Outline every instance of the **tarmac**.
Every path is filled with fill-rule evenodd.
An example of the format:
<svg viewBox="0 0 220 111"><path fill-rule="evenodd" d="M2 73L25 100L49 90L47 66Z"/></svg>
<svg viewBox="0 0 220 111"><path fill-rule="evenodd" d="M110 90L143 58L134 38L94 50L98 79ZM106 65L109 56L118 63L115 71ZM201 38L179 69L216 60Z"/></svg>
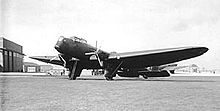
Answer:
<svg viewBox="0 0 220 111"><path fill-rule="evenodd" d="M62 76L56 75L52 76L41 73L0 73L0 86L1 110L4 111L144 111L148 110L153 111L202 111L220 111L220 76L216 75L203 75L201 76L190 74L181 75L177 74L170 77L162 78L150 78L146 80L142 78L126 78L116 77L114 81L106 81L103 76L97 76L83 75L75 80L68 80L67 76Z"/></svg>

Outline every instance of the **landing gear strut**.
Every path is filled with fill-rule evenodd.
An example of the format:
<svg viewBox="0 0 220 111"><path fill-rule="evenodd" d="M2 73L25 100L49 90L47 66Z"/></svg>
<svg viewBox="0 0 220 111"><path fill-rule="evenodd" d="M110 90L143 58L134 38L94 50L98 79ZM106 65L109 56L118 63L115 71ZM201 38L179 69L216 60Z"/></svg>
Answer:
<svg viewBox="0 0 220 111"><path fill-rule="evenodd" d="M81 68L80 64L78 64L78 61L74 61L73 65L70 69L69 67L70 71L68 75L69 76L69 80L74 80L78 77L79 77L82 71L82 66Z"/></svg>
<svg viewBox="0 0 220 111"><path fill-rule="evenodd" d="M109 80L114 80L113 77L115 77L118 69L119 69L123 62L122 60L116 67L112 64L108 64L107 69L106 67L107 73L105 75L106 80L111 81Z"/></svg>
<svg viewBox="0 0 220 111"><path fill-rule="evenodd" d="M109 81L114 80L113 77L105 77L107 81L108 80Z"/></svg>

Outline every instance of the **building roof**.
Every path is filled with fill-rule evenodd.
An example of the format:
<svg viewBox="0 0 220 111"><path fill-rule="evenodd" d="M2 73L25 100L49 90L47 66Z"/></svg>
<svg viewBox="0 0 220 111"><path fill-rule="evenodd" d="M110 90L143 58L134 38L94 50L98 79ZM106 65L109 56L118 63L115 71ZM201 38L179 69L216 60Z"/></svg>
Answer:
<svg viewBox="0 0 220 111"><path fill-rule="evenodd" d="M24 62L24 65L27 66L40 66L38 64L30 62Z"/></svg>
<svg viewBox="0 0 220 111"><path fill-rule="evenodd" d="M199 67L195 64L192 64L191 67Z"/></svg>
<svg viewBox="0 0 220 111"><path fill-rule="evenodd" d="M0 37L0 49L12 51L20 54L24 55L23 52L23 47L20 45L14 42L9 40L2 37Z"/></svg>

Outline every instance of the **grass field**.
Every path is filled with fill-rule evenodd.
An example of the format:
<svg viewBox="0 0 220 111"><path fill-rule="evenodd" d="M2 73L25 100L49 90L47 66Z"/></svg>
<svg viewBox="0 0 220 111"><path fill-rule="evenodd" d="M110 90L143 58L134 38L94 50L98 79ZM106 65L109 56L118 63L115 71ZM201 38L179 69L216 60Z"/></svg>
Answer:
<svg viewBox="0 0 220 111"><path fill-rule="evenodd" d="M0 94L1 102L1 110L4 111L76 111L74 110L83 111L132 111L136 110L143 111L159 111L157 110L167 111L220 111L220 76L192 76L188 77L184 76L176 76L168 78L150 78L148 81L141 78L135 78L131 79L127 78L117 78L113 81L106 81L103 76L84 76L72 81L68 80L66 76L27 76L0 76L0 86L1 90Z"/></svg>

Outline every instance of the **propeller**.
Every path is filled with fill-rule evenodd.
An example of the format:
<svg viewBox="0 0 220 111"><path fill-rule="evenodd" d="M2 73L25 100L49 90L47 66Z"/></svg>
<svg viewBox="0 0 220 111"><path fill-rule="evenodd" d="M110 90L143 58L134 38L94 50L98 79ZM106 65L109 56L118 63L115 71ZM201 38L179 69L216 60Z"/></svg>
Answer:
<svg viewBox="0 0 220 111"><path fill-rule="evenodd" d="M103 67L103 64L101 60L100 59L99 54L100 48L97 48L97 40L96 42L96 51L92 52L85 53L85 55L95 55L98 61L100 66Z"/></svg>
<svg viewBox="0 0 220 111"><path fill-rule="evenodd" d="M66 67L66 61L59 53L58 56L60 59L60 60L64 62L63 66Z"/></svg>
<svg viewBox="0 0 220 111"><path fill-rule="evenodd" d="M58 57L56 56L52 58L51 57L50 62L56 59L58 59Z"/></svg>

